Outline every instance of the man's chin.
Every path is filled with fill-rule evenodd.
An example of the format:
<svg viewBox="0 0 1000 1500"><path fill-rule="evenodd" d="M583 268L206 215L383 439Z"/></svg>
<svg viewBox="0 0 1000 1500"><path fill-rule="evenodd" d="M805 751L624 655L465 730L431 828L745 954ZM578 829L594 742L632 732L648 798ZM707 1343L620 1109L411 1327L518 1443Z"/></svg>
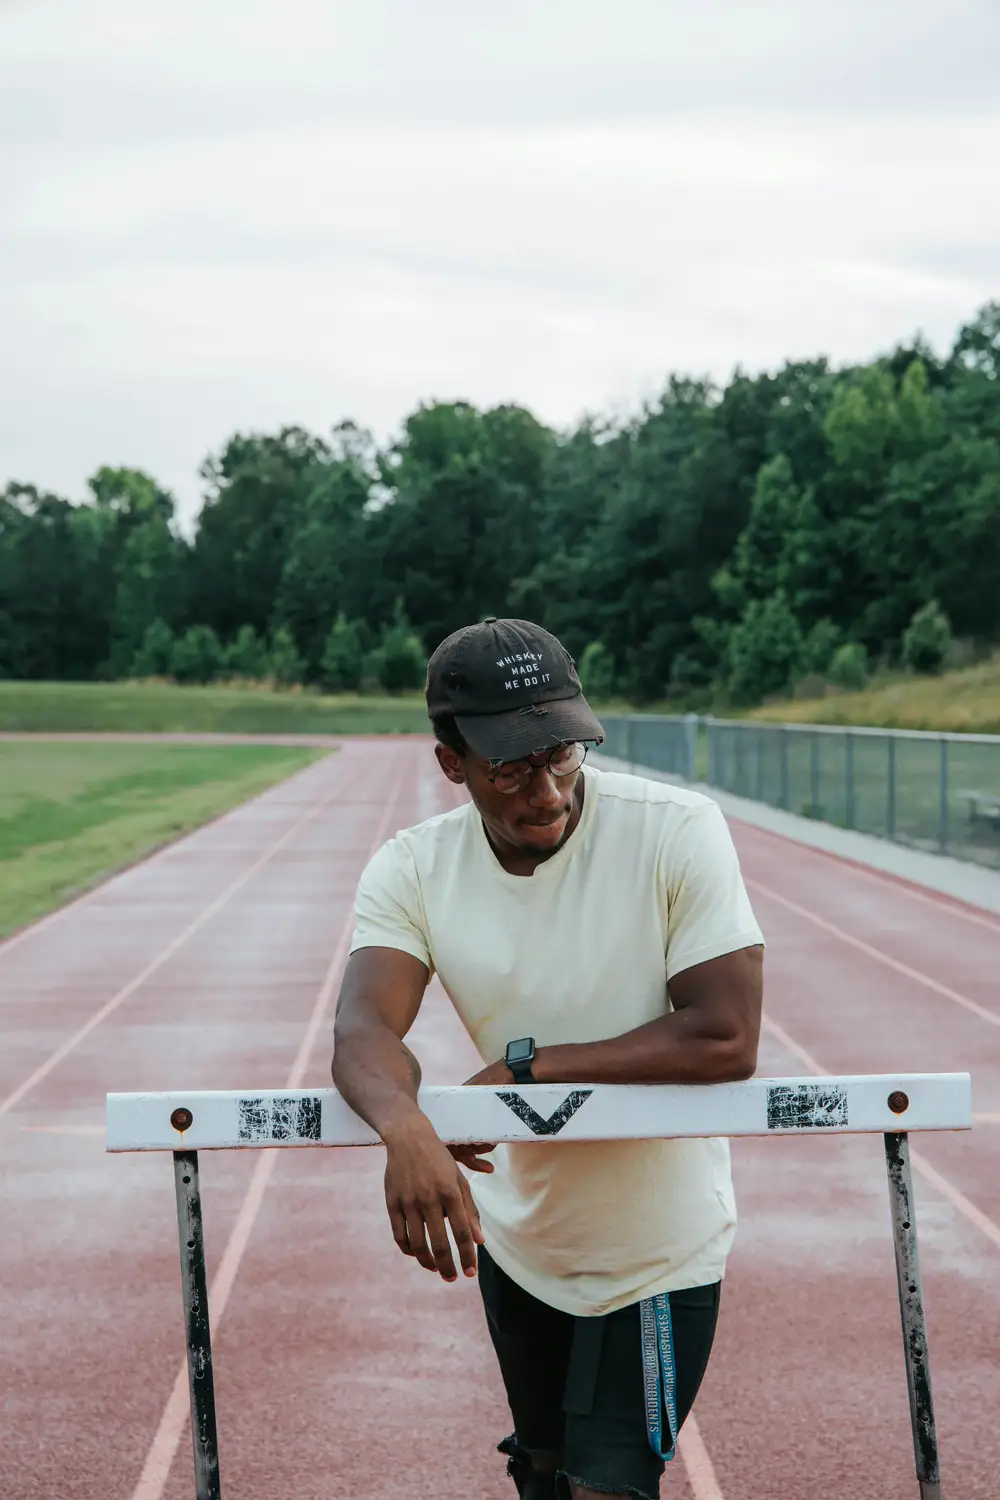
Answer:
<svg viewBox="0 0 1000 1500"><path fill-rule="evenodd" d="M536 852L552 852L560 846L566 838L569 822L568 815L549 825L521 824L519 830L521 847L527 851Z"/></svg>

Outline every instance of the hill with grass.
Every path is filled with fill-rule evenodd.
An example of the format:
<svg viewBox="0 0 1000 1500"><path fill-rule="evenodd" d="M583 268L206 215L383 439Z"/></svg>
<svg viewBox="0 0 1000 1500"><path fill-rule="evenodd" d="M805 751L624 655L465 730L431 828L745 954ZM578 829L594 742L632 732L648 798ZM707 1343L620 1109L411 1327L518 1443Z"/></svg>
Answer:
<svg viewBox="0 0 1000 1500"><path fill-rule="evenodd" d="M976 665L931 676L897 676L874 682L864 690L849 693L829 688L821 695L772 702L750 713L749 718L768 721L867 726L944 732L1000 734L1000 654Z"/></svg>

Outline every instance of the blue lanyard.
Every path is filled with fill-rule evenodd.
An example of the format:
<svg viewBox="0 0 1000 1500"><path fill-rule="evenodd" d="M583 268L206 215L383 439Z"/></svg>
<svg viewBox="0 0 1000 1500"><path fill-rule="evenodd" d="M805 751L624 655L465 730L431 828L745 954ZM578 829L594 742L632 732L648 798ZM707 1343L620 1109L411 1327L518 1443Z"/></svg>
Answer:
<svg viewBox="0 0 1000 1500"><path fill-rule="evenodd" d="M677 1432L676 1397L676 1374L671 1319L668 1295L662 1293L640 1302L645 1406L648 1438L653 1451L661 1460L669 1461L674 1457ZM669 1426L666 1436L670 1443L669 1451L664 1451L663 1417L665 1411Z"/></svg>

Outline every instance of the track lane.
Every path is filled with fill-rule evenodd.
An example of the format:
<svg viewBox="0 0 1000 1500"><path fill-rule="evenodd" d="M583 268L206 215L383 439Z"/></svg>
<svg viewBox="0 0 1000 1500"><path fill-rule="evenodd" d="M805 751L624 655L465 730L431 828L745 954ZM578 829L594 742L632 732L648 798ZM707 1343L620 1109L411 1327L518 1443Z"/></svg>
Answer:
<svg viewBox="0 0 1000 1500"><path fill-rule="evenodd" d="M135 1484L182 1352L177 1285L176 1228L169 1163L164 1159L108 1158L100 1138L79 1133L102 1119L104 1091L149 1086L227 1087L235 1075L272 1083L295 1056L339 931L350 916L357 866L384 811L385 779L400 767L393 754L371 746L354 764L362 784L351 800L349 779L324 761L291 791L299 811L321 805L334 773L341 791L217 917L48 1076L21 1106L1 1120L4 1219L0 1258L5 1356L0 1382L5 1420L0 1495L24 1500L128 1495ZM252 1161L209 1154L206 1164L211 1268L244 1199ZM258 846L276 819L291 820L279 797L269 810L254 806L211 834L224 864ZM70 926L58 925L41 946L39 987L71 988L77 949ZM158 881L172 889L178 873L161 868L132 871L122 884L138 884L130 921L139 930ZM128 889L115 893L118 910L129 910ZM94 999L86 988L78 1001L84 1015ZM51 1132L21 1131L22 1124L54 1127ZM65 936L60 958L51 939Z"/></svg>
<svg viewBox="0 0 1000 1500"><path fill-rule="evenodd" d="M908 1500L915 1492L884 1164L880 1138L733 1143L741 1225L727 1278L717 1354L697 1412L726 1497L756 1500L832 1487L852 1500ZM989 1109L1000 1091L1000 1038L993 1023L902 972L917 965L935 982L957 984L986 1004L1000 948L1000 931L973 913L743 824L733 823L745 875L769 945L765 1022L758 1072L765 1075L907 1070L971 1070L976 1109ZM996 1331L1000 1321L1000 1214L995 1132L975 1127L971 1133L922 1134L913 1142L918 1219L945 1494L968 1500L994 1500L1000 1445L985 1416L1000 1397Z"/></svg>
<svg viewBox="0 0 1000 1500"><path fill-rule="evenodd" d="M347 745L337 760L345 770L357 754L373 766L366 780L309 826L219 914L43 1081L24 1106L0 1121L19 1229L0 1263L0 1285L22 1289L2 1387L8 1426L0 1500L131 1496L174 1377L181 1348L172 1183L167 1158L104 1158L101 1138L83 1134L100 1119L104 1088L275 1085L299 1049L394 768L412 767L397 819L410 824L446 804L426 741ZM223 1472L228 1494L387 1497L400 1491L497 1500L512 1492L491 1443L507 1429L474 1285L445 1286L398 1255L386 1228L376 1153L284 1153L273 1172L216 1338ZM804 1496L833 1487L854 1500L907 1500L914 1488L880 1140L737 1142L734 1154L742 1222L725 1291L717 1351L696 1410L701 1439L725 1500ZM769 940L767 1011L798 1052L765 1035L760 1073L804 1073L803 1051L832 1071L972 1067L977 1110L998 1112L994 1027L765 897L753 896ZM918 1182L918 1209L947 1495L994 1500L998 1449L986 1416L1000 1397L995 1330L1000 1319L999 1250L934 1189ZM931 898L780 840L734 825L747 876L837 926L864 904L863 940L990 1005L953 954L974 933L975 966L997 956L990 927ZM56 992L74 1017L75 956L99 954L110 932L144 950L161 897L182 906L186 892L148 869L128 873L148 882L118 908L128 924L86 921L62 951L40 943L29 971L42 998ZM919 1152L987 1214L999 1132L986 1126L964 1136L921 1136ZM203 1161L211 1275L236 1224L259 1153L207 1154ZM415 1042L430 1081L456 1081L474 1060L450 1008L438 993L422 1013ZM170 1500L191 1495L187 1433L163 1494ZM246 831L218 825L210 858L231 857ZM663 1494L700 1500L679 1463L670 1466ZM329 1050L317 1043L305 1082L326 1082ZM189 851L186 882L201 891L198 851Z"/></svg>
<svg viewBox="0 0 1000 1500"><path fill-rule="evenodd" d="M343 762L328 762L329 772L318 784L318 800L299 801L300 774L242 807L240 819L223 818L174 845L160 857L143 862L71 906L0 945L0 1004L6 1043L0 1067L0 1116L15 1108L57 1065L180 951L322 811L346 791ZM229 843L233 827L249 829L250 853ZM74 953L75 964L69 985L58 983L67 948ZM134 922L135 907L151 904L156 921ZM281 832L255 849L260 833L277 820ZM45 1043L50 1032L62 1037L54 1048ZM218 876L231 875L219 889ZM291 807L295 817L289 822L285 809ZM25 1074L34 1053L36 1065Z"/></svg>

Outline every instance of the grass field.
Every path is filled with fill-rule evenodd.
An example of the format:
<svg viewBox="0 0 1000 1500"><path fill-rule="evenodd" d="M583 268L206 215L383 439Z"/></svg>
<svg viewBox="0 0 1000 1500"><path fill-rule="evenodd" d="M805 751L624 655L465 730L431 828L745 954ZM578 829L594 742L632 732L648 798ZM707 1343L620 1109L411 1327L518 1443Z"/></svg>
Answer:
<svg viewBox="0 0 1000 1500"><path fill-rule="evenodd" d="M324 753L303 747L94 744L29 744L0 742L0 935L7 934L145 853L189 831L283 779Z"/></svg>
<svg viewBox="0 0 1000 1500"><path fill-rule="evenodd" d="M932 677L901 678L857 693L830 693L819 699L774 702L748 715L759 721L814 723L970 733L1000 734L1000 656L984 663Z"/></svg>
<svg viewBox="0 0 1000 1500"><path fill-rule="evenodd" d="M302 692L277 692L244 688L182 687L157 683L58 683L1 681L0 686L0 732L171 732L355 734L429 732L424 700L421 694L386 697L362 695L331 697Z"/></svg>
<svg viewBox="0 0 1000 1500"><path fill-rule="evenodd" d="M325 696L314 692L282 692L235 687L181 687L164 683L49 683L0 681L0 732L143 732L339 734L427 733L429 728L422 694ZM777 701L739 716L766 722L817 723L962 732L1000 733L1000 659L936 676L893 679L856 694L831 691L818 699ZM626 703L595 704L607 714L627 714L634 711ZM655 704L642 710L648 713L677 713L675 705Z"/></svg>

